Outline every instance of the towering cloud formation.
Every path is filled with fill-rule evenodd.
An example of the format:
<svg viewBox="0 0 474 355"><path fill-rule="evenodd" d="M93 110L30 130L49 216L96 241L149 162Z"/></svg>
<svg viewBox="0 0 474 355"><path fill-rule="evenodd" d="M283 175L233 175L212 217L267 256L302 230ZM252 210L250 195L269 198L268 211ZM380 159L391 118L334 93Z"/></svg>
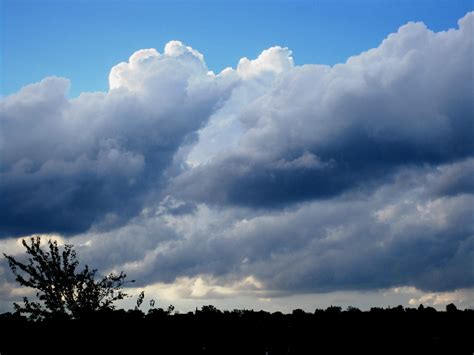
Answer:
<svg viewBox="0 0 474 355"><path fill-rule="evenodd" d="M474 142L471 137L474 130L473 111L472 26L474 16L470 14L459 22L460 29L437 33L433 33L420 23L407 24L383 41L379 47L351 58L345 63L333 67L309 65L293 68L289 65L269 65L282 73L263 95L247 104L246 109L238 114L243 128L239 146L215 155L213 160L180 176L174 181L175 191L184 197L212 203L262 207L284 206L288 203L335 196L350 189L369 187L387 178L397 169L403 166L426 164L434 165L464 159L474 154ZM266 67L259 62L269 57L267 53L255 61L242 61L239 65L246 77Z"/></svg>
<svg viewBox="0 0 474 355"><path fill-rule="evenodd" d="M69 85L67 80L60 78L48 78L37 84L30 85L1 101L0 110L2 131L1 146L2 156L0 214L1 235L15 235L27 233L52 232L71 233L85 231L93 224L108 226L122 223L138 213L161 187L163 172L171 163L175 154L181 146L195 139L195 132L205 124L210 116L229 95L232 82L224 75L216 76L208 72L201 54L177 41L168 43L162 55L155 50L141 50L132 55L128 63L122 63L113 68L110 75L110 91L106 93L87 93L69 101L65 96Z"/></svg>
<svg viewBox="0 0 474 355"><path fill-rule="evenodd" d="M228 286L249 279L251 286L273 294L282 293L385 288L395 286L414 286L422 290L441 291L474 287L474 182L474 99L473 40L474 12L460 20L458 29L435 33L420 23L409 23L387 37L379 46L335 66L313 65L295 66L290 49L278 47L267 49L256 59L242 58L235 69L228 68L216 75L208 70L201 53L174 40L166 45L163 54L151 48L139 51L110 71L110 90L106 93L86 93L72 100L65 97L69 83L65 79L48 78L0 101L1 136L0 205L0 230L3 237L42 232L70 233L86 251L86 260L102 269L126 269L144 284L207 276Z"/></svg>

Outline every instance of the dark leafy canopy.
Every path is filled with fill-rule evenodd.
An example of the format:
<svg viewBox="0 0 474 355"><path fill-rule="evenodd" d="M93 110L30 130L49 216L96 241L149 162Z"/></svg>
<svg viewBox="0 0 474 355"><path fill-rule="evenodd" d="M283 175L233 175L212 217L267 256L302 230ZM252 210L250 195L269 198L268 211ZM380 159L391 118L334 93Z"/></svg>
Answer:
<svg viewBox="0 0 474 355"><path fill-rule="evenodd" d="M57 246L57 241L48 240L47 250L42 249L40 237L33 237L28 241L21 241L29 257L27 264L17 261L14 257L4 254L8 261L10 267L20 285L36 289L36 295L39 301L31 301L25 296L22 305L14 304L16 311L20 313L28 314L31 319L44 319L56 317L78 318L95 311L114 309L113 303L128 296L122 289L126 276L123 272L117 275L112 273L98 281L95 280L97 269L90 269L86 264L83 270L78 270L79 263L72 245L66 245L61 248Z"/></svg>

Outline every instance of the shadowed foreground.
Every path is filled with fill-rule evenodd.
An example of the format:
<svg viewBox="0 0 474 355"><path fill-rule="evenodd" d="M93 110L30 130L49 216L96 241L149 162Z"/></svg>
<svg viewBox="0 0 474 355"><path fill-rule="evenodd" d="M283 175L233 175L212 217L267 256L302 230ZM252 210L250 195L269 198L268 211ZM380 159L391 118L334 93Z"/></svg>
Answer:
<svg viewBox="0 0 474 355"><path fill-rule="evenodd" d="M386 309L373 308L370 312L362 312L354 307L342 312L339 307L332 307L312 313L296 310L291 314L259 312L247 310L221 311L210 305L186 314L171 314L161 309L152 309L145 315L141 310L94 312L78 320L56 319L32 322L18 315L7 313L0 315L0 326L2 330L1 354L53 353L58 354L78 353L89 354L97 353L110 354L120 353L145 354L315 354L349 353L396 354L473 354L474 349L472 333L474 322L474 310L459 311L453 306L446 312L436 312L433 308L405 309L401 307Z"/></svg>
<svg viewBox="0 0 474 355"><path fill-rule="evenodd" d="M171 305L167 310L154 308L155 300L150 301L150 309L146 315L139 309L144 299L144 292L139 293L134 311L116 310L114 302L128 296L123 290L126 276L123 272L96 279L96 270L86 266L81 269L72 245L59 246L57 242L49 240L43 248L39 236L21 241L29 258L27 264L9 255L5 256L18 284L37 290L35 299L24 298L22 304L14 303L15 313L0 314L0 355L19 354L239 354L275 355L280 354L332 354L336 353L389 354L474 354L473 336L474 310L459 311L454 304L447 305L446 312L437 312L434 308L421 306L417 309L399 307L386 309L373 308L367 313L351 307L345 311L333 306L310 314L298 309L289 314L247 310L221 311L210 305L186 314L178 314Z"/></svg>

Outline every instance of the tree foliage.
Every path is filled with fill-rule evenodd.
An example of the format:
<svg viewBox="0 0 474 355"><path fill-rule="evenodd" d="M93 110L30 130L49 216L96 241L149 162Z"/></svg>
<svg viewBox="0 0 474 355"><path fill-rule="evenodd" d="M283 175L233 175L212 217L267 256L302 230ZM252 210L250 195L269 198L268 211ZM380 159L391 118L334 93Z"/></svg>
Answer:
<svg viewBox="0 0 474 355"><path fill-rule="evenodd" d="M67 244L60 248L56 241L48 240L46 250L43 250L40 237L32 237L29 241L21 240L29 257L26 263L20 262L12 256L4 254L12 271L20 285L36 289L37 301L30 301L27 297L23 297L23 305L14 303L15 310L20 313L29 315L30 319L67 318L78 318L95 311L115 309L114 302L129 296L122 289L125 282L126 275L122 272L118 274L111 273L99 280L95 280L97 269L90 269L87 265L80 271L76 253L72 245Z"/></svg>

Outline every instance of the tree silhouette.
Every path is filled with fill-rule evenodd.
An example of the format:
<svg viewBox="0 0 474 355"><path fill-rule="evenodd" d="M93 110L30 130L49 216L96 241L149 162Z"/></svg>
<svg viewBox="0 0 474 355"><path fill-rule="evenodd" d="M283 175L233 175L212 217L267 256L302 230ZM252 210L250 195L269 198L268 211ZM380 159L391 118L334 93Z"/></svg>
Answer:
<svg viewBox="0 0 474 355"><path fill-rule="evenodd" d="M453 313L458 311L457 306L456 308L455 304L451 303L447 305L446 306L446 312Z"/></svg>
<svg viewBox="0 0 474 355"><path fill-rule="evenodd" d="M40 236L30 238L29 242L21 240L29 257L27 264L17 260L12 256L4 254L12 271L20 285L36 289L36 296L39 301L30 301L27 297L23 297L23 305L14 303L15 310L19 313L29 315L29 319L36 320L54 318L80 318L95 311L115 309L113 302L129 296L121 290L125 282L126 275L121 271L119 275L112 273L96 282L95 277L97 269L90 269L86 264L82 271L77 270L79 265L76 253L72 245L65 244L61 250L56 241L48 240L46 250L42 249Z"/></svg>

